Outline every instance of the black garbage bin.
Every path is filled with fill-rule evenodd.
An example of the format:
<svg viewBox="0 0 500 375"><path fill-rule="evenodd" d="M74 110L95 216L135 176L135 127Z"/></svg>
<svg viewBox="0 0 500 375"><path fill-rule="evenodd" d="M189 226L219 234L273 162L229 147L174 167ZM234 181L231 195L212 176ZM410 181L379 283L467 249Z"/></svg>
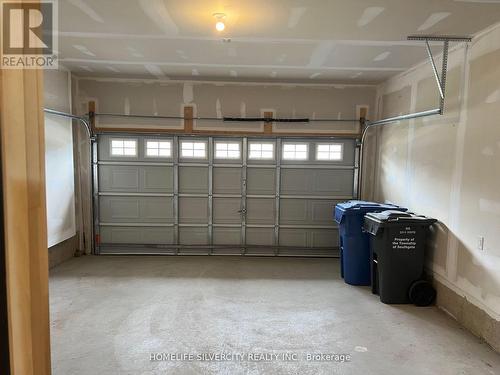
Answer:
<svg viewBox="0 0 500 375"><path fill-rule="evenodd" d="M416 282L421 283L424 266L424 255L428 234L428 229L436 220L428 217L416 215L412 213L390 210L377 213L369 213L365 215L364 225L363 229L371 235L372 261L372 290L374 294L379 294L382 303L395 304L414 302L410 300L409 291Z"/></svg>

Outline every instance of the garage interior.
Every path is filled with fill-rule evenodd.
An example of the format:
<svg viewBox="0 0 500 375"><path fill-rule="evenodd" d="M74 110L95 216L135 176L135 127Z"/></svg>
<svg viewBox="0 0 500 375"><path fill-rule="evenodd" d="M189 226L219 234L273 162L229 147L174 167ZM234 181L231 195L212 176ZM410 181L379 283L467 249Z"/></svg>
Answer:
<svg viewBox="0 0 500 375"><path fill-rule="evenodd" d="M0 85L4 250L5 327L9 356L1 362L14 374L500 374L500 173L500 1L484 0L397 1L393 0L269 1L61 0L57 2L57 41L58 69L28 70L1 69ZM348 285L342 278L339 225L334 218L335 205L353 199L397 205L437 220L430 229L425 254L425 274L437 292L435 302L428 307L382 303L369 286ZM219 355L225 353L234 357L194 359L189 355Z"/></svg>

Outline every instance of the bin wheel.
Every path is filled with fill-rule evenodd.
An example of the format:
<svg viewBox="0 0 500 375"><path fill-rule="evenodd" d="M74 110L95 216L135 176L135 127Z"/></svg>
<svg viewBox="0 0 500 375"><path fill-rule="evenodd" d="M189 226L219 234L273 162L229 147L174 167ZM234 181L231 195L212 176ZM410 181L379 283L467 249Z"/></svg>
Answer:
<svg viewBox="0 0 500 375"><path fill-rule="evenodd" d="M417 306L427 306L431 305L434 301L436 297L436 291L430 282L423 280L416 280L411 286L409 290L409 300Z"/></svg>

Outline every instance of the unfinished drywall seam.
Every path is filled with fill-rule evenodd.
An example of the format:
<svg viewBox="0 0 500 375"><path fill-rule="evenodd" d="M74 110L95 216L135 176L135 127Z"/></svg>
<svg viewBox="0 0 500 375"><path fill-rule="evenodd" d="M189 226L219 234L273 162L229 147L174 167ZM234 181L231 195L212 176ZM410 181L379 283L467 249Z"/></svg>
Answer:
<svg viewBox="0 0 500 375"><path fill-rule="evenodd" d="M215 110L216 114L216 118L221 119L223 118L222 106L220 98L217 98L216 101Z"/></svg>
<svg viewBox="0 0 500 375"><path fill-rule="evenodd" d="M241 102L240 105L240 117L242 118L246 118L246 104L245 102Z"/></svg>
<svg viewBox="0 0 500 375"><path fill-rule="evenodd" d="M463 172L463 163L465 143L465 136L467 124L467 110L470 72L470 63L469 58L470 52L467 44L463 51L463 59L462 84L460 91L460 112L457 133L455 152L455 161L450 194L449 231L447 247L448 257L447 255L446 274L449 281L453 282L457 282L458 257L459 239L458 239L460 215L461 199L461 191Z"/></svg>
<svg viewBox="0 0 500 375"><path fill-rule="evenodd" d="M184 104L189 104L193 102L194 100L194 95L193 84L187 82L183 84L183 98Z"/></svg>

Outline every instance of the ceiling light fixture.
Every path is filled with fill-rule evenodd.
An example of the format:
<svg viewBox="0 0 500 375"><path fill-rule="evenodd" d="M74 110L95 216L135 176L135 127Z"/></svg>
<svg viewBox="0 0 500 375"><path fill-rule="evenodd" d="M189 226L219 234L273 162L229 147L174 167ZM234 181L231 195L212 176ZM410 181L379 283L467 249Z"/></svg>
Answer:
<svg viewBox="0 0 500 375"><path fill-rule="evenodd" d="M215 17L216 21L215 27L217 31L221 32L225 29L225 25L224 20L226 16L224 13L214 13L213 16Z"/></svg>

